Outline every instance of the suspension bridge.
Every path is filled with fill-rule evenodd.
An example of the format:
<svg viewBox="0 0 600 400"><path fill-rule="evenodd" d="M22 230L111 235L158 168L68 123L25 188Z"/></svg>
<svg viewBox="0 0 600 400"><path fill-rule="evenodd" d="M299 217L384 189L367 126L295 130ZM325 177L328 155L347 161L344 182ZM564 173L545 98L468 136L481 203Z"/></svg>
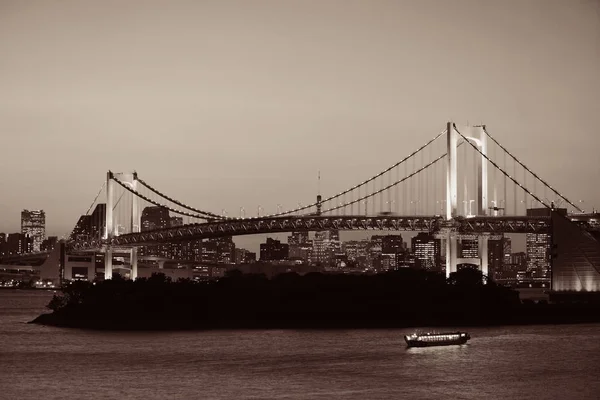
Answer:
<svg viewBox="0 0 600 400"><path fill-rule="evenodd" d="M488 274L488 239L506 233L545 234L552 238L561 237L561 252L570 256L552 260L553 290L600 290L600 246L597 237L590 233L590 223L580 206L540 177L493 137L485 125L460 127L449 121L444 129L421 147L384 170L341 192L328 196L317 195L316 199L284 211L279 204L275 213L267 213L259 206L255 215L247 215L243 206L238 217L190 206L168 195L142 179L138 173L107 173L107 178L86 214L104 201L105 209L101 228L92 235L76 235L70 238L69 247L81 251L101 251L105 253L105 278L112 278L112 251L130 251L131 277L137 277L137 247L218 237L281 232L335 230L426 231L443 240L447 275L456 270L460 261L456 243L464 237L478 237L480 265L483 274ZM163 210L152 220L142 216L149 210ZM556 235L558 225L563 233Z"/></svg>

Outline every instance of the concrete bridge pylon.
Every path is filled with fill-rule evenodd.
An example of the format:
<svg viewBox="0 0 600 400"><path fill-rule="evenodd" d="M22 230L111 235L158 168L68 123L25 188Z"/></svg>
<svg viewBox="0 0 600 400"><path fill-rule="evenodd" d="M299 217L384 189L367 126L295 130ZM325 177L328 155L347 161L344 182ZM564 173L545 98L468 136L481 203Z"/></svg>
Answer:
<svg viewBox="0 0 600 400"><path fill-rule="evenodd" d="M458 212L458 164L457 149L460 141L458 133L453 122L448 122L446 131L447 139L447 150L446 215L448 221L460 216ZM484 125L461 128L466 139L474 143L481 153L477 167L477 216L486 216L488 203L488 167L486 158L487 154L487 136ZM457 236L452 231L448 231L445 239L446 245L446 277L457 270L458 250ZM481 270L484 275L488 276L488 243L487 238L483 237L478 239L478 245ZM473 217L466 214L464 217Z"/></svg>

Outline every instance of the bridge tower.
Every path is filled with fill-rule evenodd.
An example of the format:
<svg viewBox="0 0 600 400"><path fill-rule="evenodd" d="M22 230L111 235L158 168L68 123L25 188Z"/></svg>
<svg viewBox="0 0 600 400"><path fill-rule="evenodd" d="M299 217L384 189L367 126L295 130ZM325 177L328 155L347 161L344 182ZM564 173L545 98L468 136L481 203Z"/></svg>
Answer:
<svg viewBox="0 0 600 400"><path fill-rule="evenodd" d="M131 196L131 211L130 232L136 233L141 231L141 214L139 208L138 200L139 200L137 196ZM130 276L132 280L137 279L138 275L138 268L137 247L133 246L130 251L130 256L131 272ZM137 172L134 171L131 177L131 185L133 190L137 192Z"/></svg>
<svg viewBox="0 0 600 400"><path fill-rule="evenodd" d="M112 179L118 174L118 179L134 191L137 191L137 173L119 173L115 174L110 171L107 174L106 193L107 197L106 204L106 231L104 239L109 240L115 236L115 228L113 216L113 210L115 206L114 201L114 187L115 181ZM141 222L141 215L139 211L138 196L131 196L131 218L129 222L129 232L133 233L140 232ZM105 279L111 279L113 271L112 262L113 249L111 245L107 244L105 252ZM133 246L130 252L131 274L131 279L136 279L138 274L137 255L137 248Z"/></svg>
<svg viewBox="0 0 600 400"><path fill-rule="evenodd" d="M106 222L105 224L106 228L104 239L109 240L114 236L113 223L113 211L114 207L113 200L114 183L113 179L113 173L109 171L107 172L106 191L106 210L105 214ZM112 279L112 261L113 252L110 243L106 245L104 262L105 264L105 279Z"/></svg>
<svg viewBox="0 0 600 400"><path fill-rule="evenodd" d="M488 170L487 161L484 156L487 156L487 136L484 125L461 128L461 132L467 140L471 141L476 146L482 154L478 159L477 172L477 216L483 216L487 215L488 198ZM446 203L446 218L449 222L454 218L459 216L457 207L458 181L458 176L457 149L459 142L459 135L453 122L447 122L447 182L446 189L447 196ZM449 231L446 235L446 276L449 277L451 272L456 272L457 268L457 264L461 261L458 257L458 251L457 236ZM478 239L478 248L481 270L484 275L488 275L488 241L485 236Z"/></svg>

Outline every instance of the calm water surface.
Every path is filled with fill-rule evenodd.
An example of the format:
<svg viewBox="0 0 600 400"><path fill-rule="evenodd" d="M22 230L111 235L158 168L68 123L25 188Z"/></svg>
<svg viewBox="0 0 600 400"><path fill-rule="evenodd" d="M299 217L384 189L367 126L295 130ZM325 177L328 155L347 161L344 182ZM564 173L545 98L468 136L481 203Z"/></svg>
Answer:
<svg viewBox="0 0 600 400"><path fill-rule="evenodd" d="M413 349L406 349L401 335L411 330L289 331L240 331L149 333L112 333L53 328L24 324L40 313L51 297L49 293L0 290L0 399L362 399L600 399L600 325L530 326L468 329L473 339L465 346Z"/></svg>

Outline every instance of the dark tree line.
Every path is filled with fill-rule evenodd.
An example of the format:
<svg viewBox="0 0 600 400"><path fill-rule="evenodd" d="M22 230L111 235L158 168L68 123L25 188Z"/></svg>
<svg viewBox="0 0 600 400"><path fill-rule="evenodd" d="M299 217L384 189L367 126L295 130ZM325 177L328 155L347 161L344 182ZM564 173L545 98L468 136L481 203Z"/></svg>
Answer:
<svg viewBox="0 0 600 400"><path fill-rule="evenodd" d="M56 295L48 306L54 313L40 317L37 322L59 325L105 329L171 329L258 328L352 328L498 324L523 322L522 318L543 315L545 311L539 307L532 311L520 303L517 292L490 282L483 284L481 272L471 269L464 269L451 275L447 281L442 274L412 269L404 269L375 275L355 275L311 273L301 276L295 273L280 274L271 279L259 274L244 274L234 271L215 282L198 282L190 280L180 280L173 282L162 274L156 274L147 279L125 280L116 275L112 280L91 283L81 281L73 282L65 287L60 295Z"/></svg>
<svg viewBox="0 0 600 400"><path fill-rule="evenodd" d="M517 293L491 283L483 286L481 274L474 270L462 270L452 275L448 282L442 274L410 269L404 269L376 275L356 275L311 273L301 276L294 273L281 274L271 279L259 274L242 274L238 271L231 272L226 277L214 282L199 282L184 280L173 282L162 274L156 274L149 278L132 281L121 279L117 274L112 280L93 282L76 281L66 286L60 294L55 296L47 307L54 311L54 319L64 325L115 328L187 328L332 327L356 327L395 326L430 323L457 323L485 319L487 315L508 311L519 303Z"/></svg>

